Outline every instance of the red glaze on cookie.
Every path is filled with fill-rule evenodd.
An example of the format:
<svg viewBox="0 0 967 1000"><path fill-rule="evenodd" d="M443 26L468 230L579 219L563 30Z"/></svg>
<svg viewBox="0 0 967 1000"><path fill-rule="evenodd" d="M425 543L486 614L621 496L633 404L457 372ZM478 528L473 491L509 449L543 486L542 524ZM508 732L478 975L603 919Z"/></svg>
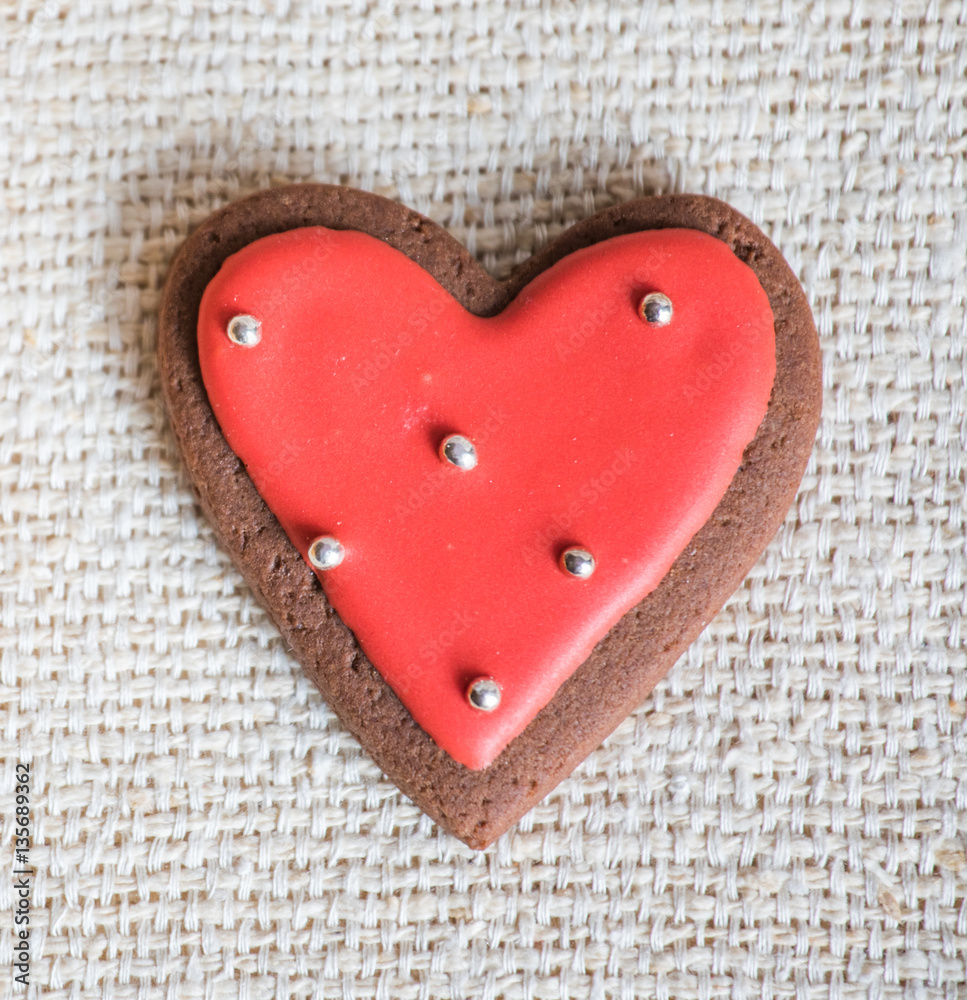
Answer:
<svg viewBox="0 0 967 1000"><path fill-rule="evenodd" d="M721 241L693 230L658 230L620 236L572 254L537 277L501 315L483 320L467 312L414 261L367 234L316 228L294 230L258 240L227 260L204 294L197 327L202 375L218 423L266 502L304 557L316 536L333 535L346 549L341 565L318 574L329 600L419 725L451 756L472 769L484 768L518 735L622 615L654 589L723 496L767 408L775 371L774 324L768 298L752 272ZM468 472L442 462L437 449L449 433L473 440L478 465ZM500 705L489 714L470 707L466 689L476 677L494 678L501 687ZM668 295L675 311L668 326L652 327L638 315L641 298L652 291ZM558 561L569 545L591 551L596 569L586 581L567 576ZM240 347L225 332L234 315L252 315L261 323L259 343Z"/></svg>

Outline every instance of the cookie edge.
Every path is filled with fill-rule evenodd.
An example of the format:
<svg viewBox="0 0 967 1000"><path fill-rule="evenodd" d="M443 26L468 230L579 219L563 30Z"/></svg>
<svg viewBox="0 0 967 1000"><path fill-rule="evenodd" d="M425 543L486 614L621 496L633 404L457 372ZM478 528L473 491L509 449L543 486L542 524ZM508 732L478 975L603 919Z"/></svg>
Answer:
<svg viewBox="0 0 967 1000"><path fill-rule="evenodd" d="M780 527L806 467L819 421L822 393L819 342L806 297L780 252L754 224L722 201L699 195L664 195L619 204L571 227L502 282L490 277L453 237L418 212L355 188L308 184L269 189L227 206L206 219L176 253L163 289L159 322L159 369L170 420L204 512L221 541L307 672L342 722L396 785L445 829L476 849L486 847L559 783L635 709L741 583ZM467 309L483 317L499 312L538 274L571 252L617 235L659 228L691 228L723 240L757 275L770 300L776 324L776 377L768 411L725 496L655 591L622 618L520 736L485 771L472 771L455 762L418 727L325 599L321 586L289 541L223 437L207 400L198 363L196 323L201 294L225 258L261 236L309 225L364 231L396 247L427 270Z"/></svg>

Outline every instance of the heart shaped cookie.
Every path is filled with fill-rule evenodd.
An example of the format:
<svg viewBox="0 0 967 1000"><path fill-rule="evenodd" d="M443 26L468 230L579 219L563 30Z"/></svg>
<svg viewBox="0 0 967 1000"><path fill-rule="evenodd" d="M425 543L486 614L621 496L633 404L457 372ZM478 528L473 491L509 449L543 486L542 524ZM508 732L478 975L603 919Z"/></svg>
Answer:
<svg viewBox="0 0 967 1000"><path fill-rule="evenodd" d="M228 550L331 705L391 778L436 820L472 846L484 847L567 773L639 702L730 594L773 535L798 485L819 419L818 344L805 297L778 252L750 222L714 199L680 196L630 202L573 228L505 282L493 281L442 229L393 203L350 189L308 185L266 192L222 210L194 233L172 265L162 304L159 356L169 412L203 506Z"/></svg>

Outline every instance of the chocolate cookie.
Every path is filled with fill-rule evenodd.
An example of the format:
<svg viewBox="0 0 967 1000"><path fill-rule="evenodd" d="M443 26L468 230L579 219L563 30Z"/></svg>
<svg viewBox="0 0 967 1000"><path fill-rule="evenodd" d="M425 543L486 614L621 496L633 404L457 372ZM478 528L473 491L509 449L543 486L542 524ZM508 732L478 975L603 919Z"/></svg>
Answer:
<svg viewBox="0 0 967 1000"><path fill-rule="evenodd" d="M417 213L370 194L333 186L301 185L264 192L217 212L190 237L173 261L162 299L158 360L171 420L205 513L240 570L338 716L397 785L441 825L473 847L484 848L561 780L636 707L728 598L774 535L798 487L818 424L822 394L818 342L806 297L779 252L754 225L720 201L698 196L669 196L624 203L573 227L502 282L492 279L447 233Z"/></svg>

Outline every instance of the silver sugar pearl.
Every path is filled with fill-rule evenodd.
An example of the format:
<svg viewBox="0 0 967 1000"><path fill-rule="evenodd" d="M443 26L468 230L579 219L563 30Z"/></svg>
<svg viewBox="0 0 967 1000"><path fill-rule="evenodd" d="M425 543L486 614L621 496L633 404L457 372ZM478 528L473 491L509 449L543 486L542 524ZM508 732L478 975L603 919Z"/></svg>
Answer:
<svg viewBox="0 0 967 1000"><path fill-rule="evenodd" d="M573 577L584 580L589 578L595 570L595 560L590 552L581 548L573 547L565 550L560 557L560 565L564 572Z"/></svg>
<svg viewBox="0 0 967 1000"><path fill-rule="evenodd" d="M308 553L309 561L316 569L324 571L332 569L338 566L343 562L345 555L344 547L337 539L331 536L322 536L315 539L309 547Z"/></svg>
<svg viewBox="0 0 967 1000"><path fill-rule="evenodd" d="M251 315L236 315L230 321L227 328L227 335L232 342L240 346L249 347L257 345L261 338L261 322Z"/></svg>
<svg viewBox="0 0 967 1000"><path fill-rule="evenodd" d="M652 326L661 327L670 323L673 315L673 306L671 300L664 294L656 292L644 296L639 307L639 314L643 320Z"/></svg>
<svg viewBox="0 0 967 1000"><path fill-rule="evenodd" d="M442 460L462 470L467 471L474 469L478 463L477 454L473 443L467 438L458 434L453 434L446 437L440 445L439 453Z"/></svg>
<svg viewBox="0 0 967 1000"><path fill-rule="evenodd" d="M501 700L501 686L491 677L481 677L474 680L467 689L467 700L471 707L482 712L491 712L498 708Z"/></svg>

